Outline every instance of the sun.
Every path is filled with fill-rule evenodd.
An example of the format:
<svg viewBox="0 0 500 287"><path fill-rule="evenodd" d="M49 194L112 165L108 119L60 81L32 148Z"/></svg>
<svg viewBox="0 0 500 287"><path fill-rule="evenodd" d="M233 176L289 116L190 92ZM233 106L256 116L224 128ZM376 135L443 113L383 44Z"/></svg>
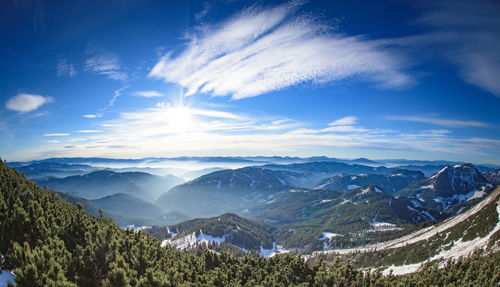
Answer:
<svg viewBox="0 0 500 287"><path fill-rule="evenodd" d="M192 111L189 107L183 106L172 106L168 107L166 112L167 114L168 125L169 131L174 132L184 132L188 131L192 123L193 119L193 115Z"/></svg>

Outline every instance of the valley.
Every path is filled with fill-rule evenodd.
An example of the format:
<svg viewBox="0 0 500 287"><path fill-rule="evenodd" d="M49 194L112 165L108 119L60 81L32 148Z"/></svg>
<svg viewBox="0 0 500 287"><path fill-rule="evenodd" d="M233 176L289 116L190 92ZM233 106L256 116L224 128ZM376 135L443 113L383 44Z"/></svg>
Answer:
<svg viewBox="0 0 500 287"><path fill-rule="evenodd" d="M367 249L377 248L378 242L394 239L418 230L456 215L461 215L488 195L493 189L498 175L494 169L480 166L481 172L474 165L451 163L447 166L436 165L440 170L429 176L425 176L425 171L430 169L427 161L420 171L415 164L408 170L403 166L365 159L355 160L344 160L325 158L316 163L317 158L303 159L286 159L288 164L282 164L284 159L259 157L256 162L261 164L238 168L212 171L208 166L199 171L208 173L189 181L169 174L155 175L140 171L114 171L111 166L103 170L88 164L94 162L102 165L107 159L47 159L41 163L35 162L10 164L34 178L39 184L58 191L61 196L74 204L81 203L84 209L97 217L103 215L113 218L120 226L144 229L160 240L185 250L206 242L235 246L230 248L237 253L275 254L278 247L284 252L292 251L296 253L329 252L333 250L347 250L367 244L376 244ZM244 164L255 164L254 159L202 158L201 162L215 166L225 162ZM40 177L45 166L54 166L61 175L79 170L79 174L55 178L53 174ZM143 169L149 159L132 161ZM236 224L226 217L231 213L241 224ZM130 164L129 160L112 160L116 170L124 170L115 166L117 162L126 162ZM157 166L161 159L154 159ZM129 165L127 170L135 170Z"/></svg>
<svg viewBox="0 0 500 287"><path fill-rule="evenodd" d="M396 167L375 167L326 161L272 165L252 166L214 171L189 181L167 175L154 175L141 172L117 172L110 170L80 170L80 174L57 178L52 175L45 178L36 177L36 182L52 184L64 190L50 195L62 198L90 213L90 219L119 225L126 234L148 234L157 242L159 248L200 256L208 260L207 251L238 258L298 258L309 266L319 266L325 263L333 270L346 262L356 270L376 267L389 281L392 275L423 274L430 263L440 268L448 268L456 260L484 260L497 253L500 241L500 188L495 188L496 170L481 172L472 164L456 164L447 166L427 178L423 172ZM41 174L35 169L27 169L28 173ZM41 193L51 193L49 186L44 188ZM173 177L180 183L170 187ZM22 283L23 272L15 279Z"/></svg>

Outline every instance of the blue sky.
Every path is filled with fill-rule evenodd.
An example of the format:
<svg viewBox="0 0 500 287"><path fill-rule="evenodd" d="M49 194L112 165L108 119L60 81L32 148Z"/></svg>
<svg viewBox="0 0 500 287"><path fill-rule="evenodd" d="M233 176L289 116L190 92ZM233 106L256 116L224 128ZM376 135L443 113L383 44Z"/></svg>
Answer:
<svg viewBox="0 0 500 287"><path fill-rule="evenodd" d="M125 158L153 156L234 156L257 155L306 156L322 155L345 158L366 157L374 159L392 158L435 159L500 164L500 80L500 4L493 1L453 1L436 4L431 1L292 1L288 2L214 1L4 1L0 6L0 60L2 64L0 88L0 155L6 160L28 160L59 156L95 156Z"/></svg>

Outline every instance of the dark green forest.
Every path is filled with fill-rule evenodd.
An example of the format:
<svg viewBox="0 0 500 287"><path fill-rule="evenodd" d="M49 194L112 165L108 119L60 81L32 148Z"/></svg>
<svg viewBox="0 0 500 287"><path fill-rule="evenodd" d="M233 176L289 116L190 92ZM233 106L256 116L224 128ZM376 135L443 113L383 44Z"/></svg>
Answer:
<svg viewBox="0 0 500 287"><path fill-rule="evenodd" d="M160 247L160 241L141 231L121 230L109 217L96 218L84 211L82 205L73 206L53 191L41 188L1 161L0 166L0 251L3 258L1 269L14 271L17 286L498 286L500 279L500 252L484 256L478 253L471 257L454 262L449 261L445 268L440 269L434 264L426 265L421 272L403 276L382 276L381 271L367 272L359 270L351 264L338 261L328 266L322 260L311 266L295 255L280 255L268 259L247 256L239 258L206 249L198 253L180 252L171 247Z"/></svg>

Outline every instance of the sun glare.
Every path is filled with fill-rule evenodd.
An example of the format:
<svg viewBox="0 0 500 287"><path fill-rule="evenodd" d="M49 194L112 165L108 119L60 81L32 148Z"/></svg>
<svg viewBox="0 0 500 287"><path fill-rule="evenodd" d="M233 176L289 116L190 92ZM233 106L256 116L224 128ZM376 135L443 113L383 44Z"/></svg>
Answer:
<svg viewBox="0 0 500 287"><path fill-rule="evenodd" d="M169 131L174 132L186 132L192 124L193 117L192 116L192 111L188 107L182 106L175 106L167 108L168 125Z"/></svg>

